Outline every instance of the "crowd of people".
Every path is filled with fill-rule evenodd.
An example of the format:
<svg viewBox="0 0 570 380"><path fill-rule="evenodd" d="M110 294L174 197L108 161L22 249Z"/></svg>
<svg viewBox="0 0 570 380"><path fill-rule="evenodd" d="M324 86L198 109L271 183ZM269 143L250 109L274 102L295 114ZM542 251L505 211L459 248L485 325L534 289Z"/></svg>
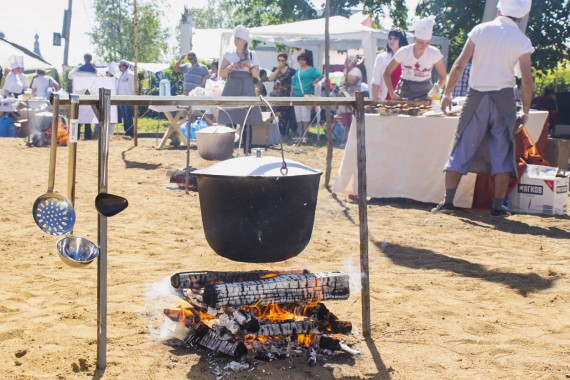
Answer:
<svg viewBox="0 0 570 380"><path fill-rule="evenodd" d="M375 102L400 99L426 99L433 93L441 94L441 108L443 113L451 107L451 98L466 97L452 150L444 167L446 192L441 203L434 208L433 212L454 213L453 199L461 177L469 172L489 172L494 178L494 195L491 216L506 216L511 213L503 204L510 178L516 175L514 156L515 124L525 125L531 105L551 112L550 125L554 125L557 109L553 90L547 87L540 97L532 98L531 55L534 49L530 41L517 26L530 10L532 0L499 0L496 19L480 24L472 29L460 55L454 63L448 77L442 52L431 44L435 20L433 16L420 19L412 26L413 42L409 44L405 31L397 28L390 30L385 50L377 55L370 78L371 89L370 98ZM250 32L241 24L233 30L233 45L223 55L221 62L213 61L210 69L198 61L197 55L193 52L180 56L172 69L183 76L183 93L187 94L211 81L226 81L221 96L267 96L266 82L274 82L269 97L307 97L321 94L324 74L312 63L312 54L302 51L292 59L287 53L277 53L275 66L270 70L261 69L257 53L250 48ZM250 154L252 142L252 125L263 124L261 107L233 108L219 114L217 122L242 128L242 138L245 154ZM296 140L305 143L307 130L313 119L314 109L306 106L278 106L274 110L279 119L279 129L283 138L287 138L292 125L296 125ZM361 70L362 64L357 56L348 54L345 61L338 92L350 96L363 89L366 74ZM21 64L15 61L6 77L2 90L4 96L16 96L28 89L29 85ZM134 95L134 78L127 61L121 61L116 75L117 93L121 95ZM58 90L59 84L41 69L30 85L37 96L48 96L50 90ZM73 69L69 74L69 78L98 75L91 56L86 53L84 64ZM132 106L120 106L119 119L123 121L126 136L133 136ZM521 74L520 113L516 124L517 112L514 90L515 86L514 69L518 64ZM352 121L351 108L339 107L337 111L338 118L345 127L344 140ZM85 138L90 138L90 126L86 125ZM297 60L296 69L289 65ZM181 64L186 57L189 63Z"/></svg>

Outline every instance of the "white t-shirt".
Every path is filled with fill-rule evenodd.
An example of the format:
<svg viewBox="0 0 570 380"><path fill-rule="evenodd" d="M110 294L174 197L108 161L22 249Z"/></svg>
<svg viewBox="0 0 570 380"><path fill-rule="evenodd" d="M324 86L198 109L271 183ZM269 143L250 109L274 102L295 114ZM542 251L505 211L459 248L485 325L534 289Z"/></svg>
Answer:
<svg viewBox="0 0 570 380"><path fill-rule="evenodd" d="M383 78L384 71L394 56L390 53L386 52L382 52L376 56L375 62L374 64L373 75L371 83L379 86L378 99L380 101L384 101L388 93L388 90Z"/></svg>
<svg viewBox="0 0 570 380"><path fill-rule="evenodd" d="M12 93L19 94L23 93L25 87L28 87L28 81L26 75L22 74L16 74L11 71L6 77L6 78L2 92L3 95L6 90Z"/></svg>
<svg viewBox="0 0 570 380"><path fill-rule="evenodd" d="M241 59L238 55L235 50L233 50L225 53L223 57L227 60L230 65L238 63ZM249 53L247 59L249 59L251 63L255 66L259 66L259 61L257 55L255 51L249 50ZM249 69L245 68L241 69L235 71L249 71Z"/></svg>
<svg viewBox="0 0 570 380"><path fill-rule="evenodd" d="M534 49L530 41L520 30L515 22L507 17L499 16L494 20L477 26L467 35L475 47L469 81L469 86L476 90L485 92L490 91L496 91L505 88L515 87L514 68L523 54L532 53Z"/></svg>
<svg viewBox="0 0 570 380"><path fill-rule="evenodd" d="M442 53L436 48L432 46L428 46L427 48L419 59L414 57L413 49L414 45L412 44L400 48L394 55L393 59L400 63L402 68L402 72L401 79L420 82L430 80L432 71L435 64L443 58Z"/></svg>
<svg viewBox="0 0 570 380"><path fill-rule="evenodd" d="M36 89L36 96L43 98L48 98L49 94L48 89L50 88L54 89L54 83L57 83L51 76L46 75L42 76L36 76L32 81L31 85L32 89Z"/></svg>

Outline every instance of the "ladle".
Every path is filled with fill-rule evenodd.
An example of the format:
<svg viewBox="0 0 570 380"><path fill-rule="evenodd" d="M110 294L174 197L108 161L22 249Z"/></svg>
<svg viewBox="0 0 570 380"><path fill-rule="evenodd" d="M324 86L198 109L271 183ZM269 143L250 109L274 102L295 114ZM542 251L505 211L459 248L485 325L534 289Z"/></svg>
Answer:
<svg viewBox="0 0 570 380"><path fill-rule="evenodd" d="M128 201L126 198L116 195L102 192L97 195L95 201L95 205L98 212L102 215L106 217L111 217L125 210L128 206Z"/></svg>
<svg viewBox="0 0 570 380"><path fill-rule="evenodd" d="M99 214L106 217L111 217L121 212L128 207L128 203L127 199L117 195L106 193L106 187L100 185L99 192L95 199L95 206ZM100 155L99 160L100 172L103 174L105 183L107 182L108 165L109 135L109 130L108 127L105 131L101 130L100 139Z"/></svg>
<svg viewBox="0 0 570 380"><path fill-rule="evenodd" d="M60 255L61 260L66 264L75 267L82 267L90 263L99 256L99 250L98 246L86 239L80 237L72 236L72 229L68 235L57 242L56 247ZM68 198L73 206L75 201L76 164L78 133L79 96L76 94L70 94L71 106L69 132L69 153L68 176Z"/></svg>
<svg viewBox="0 0 570 380"><path fill-rule="evenodd" d="M59 94L53 93L53 112L51 136L49 165L48 188L46 193L37 198L34 203L32 212L35 221L41 230L51 235L60 235L65 234L72 230L75 220L75 211L73 205L63 196L53 192L55 180L56 156L59 107Z"/></svg>
<svg viewBox="0 0 570 380"><path fill-rule="evenodd" d="M63 262L74 267L82 267L90 263L99 256L99 247L87 239L69 235L59 240L56 245L58 251Z"/></svg>

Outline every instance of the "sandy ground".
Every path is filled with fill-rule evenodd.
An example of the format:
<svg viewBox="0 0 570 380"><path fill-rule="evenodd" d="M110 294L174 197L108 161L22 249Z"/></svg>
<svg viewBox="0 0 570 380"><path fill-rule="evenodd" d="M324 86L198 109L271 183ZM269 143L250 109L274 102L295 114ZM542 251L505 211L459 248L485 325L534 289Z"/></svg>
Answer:
<svg viewBox="0 0 570 380"><path fill-rule="evenodd" d="M332 360L309 367L302 358L257 363L248 370L222 376L235 379L561 379L568 377L570 362L570 218L520 215L497 221L482 213L462 213L456 216L430 214L431 205L401 201L368 204L372 330L372 340L362 338L361 297L358 288L359 247L358 206L344 198L332 195L321 183L313 235L309 246L296 258L270 265L235 263L216 255L209 247L203 234L197 193L186 194L168 183L167 171L184 166L186 158L184 149L155 150L156 139L140 139L138 148L131 142L116 138L111 141L109 191L128 198L130 205L125 212L108 219L108 321L107 366L104 372L96 371L97 263L83 268L71 268L62 262L54 245L59 238L44 234L34 223L31 211L35 199L47 190L49 149L27 147L22 139L0 139L1 174L0 233L0 378L10 379L215 379L215 368L223 369L227 358L173 346L159 335L165 320L161 310L175 301L168 293L168 278L175 272L205 270L309 269L313 271L343 271L351 273L355 290L348 301L327 302L327 306L340 318L354 322L357 332L347 340L363 353L355 357L341 353ZM97 141L79 141L78 152L75 234L97 242L97 214L93 204L97 189ZM325 169L326 148L309 147L287 148L287 157L316 168ZM55 190L66 195L68 147L59 148ZM191 165L201 168L211 165L192 150ZM343 153L335 148L332 177L333 182Z"/></svg>

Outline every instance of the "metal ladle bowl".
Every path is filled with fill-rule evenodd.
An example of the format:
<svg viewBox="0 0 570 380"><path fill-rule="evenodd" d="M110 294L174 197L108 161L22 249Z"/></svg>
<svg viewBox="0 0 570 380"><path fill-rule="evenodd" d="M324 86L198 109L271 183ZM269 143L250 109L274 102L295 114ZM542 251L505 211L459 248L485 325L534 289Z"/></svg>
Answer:
<svg viewBox="0 0 570 380"><path fill-rule="evenodd" d="M98 246L87 239L73 236L66 236L58 241L56 245L58 251L63 262L73 267L82 267L89 264L99 256L100 251Z"/></svg>
<svg viewBox="0 0 570 380"><path fill-rule="evenodd" d="M45 233L52 235L62 235L71 231L75 223L76 215L72 204L64 197L51 191L37 198L33 206L33 216L36 223Z"/></svg>

